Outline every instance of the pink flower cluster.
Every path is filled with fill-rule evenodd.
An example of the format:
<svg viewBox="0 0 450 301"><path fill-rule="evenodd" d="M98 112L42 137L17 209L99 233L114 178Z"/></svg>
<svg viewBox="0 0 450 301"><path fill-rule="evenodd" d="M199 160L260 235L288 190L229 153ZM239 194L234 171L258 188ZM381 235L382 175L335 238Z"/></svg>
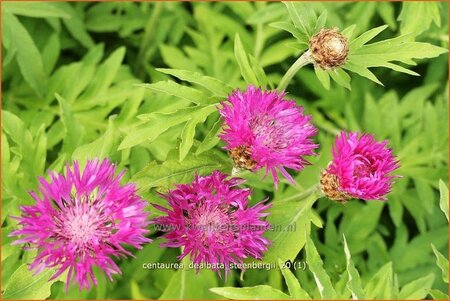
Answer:
<svg viewBox="0 0 450 301"><path fill-rule="evenodd" d="M232 264L239 264L249 257L262 259L271 242L263 236L270 226L266 218L269 214L270 205L263 201L250 207L249 200L252 193L251 189L239 187L246 181L231 177L217 170L206 176L197 175L191 184L180 184L162 196L169 206L152 205L161 213L158 217L148 221L149 212L145 211L147 202L138 195L134 184L119 184L124 172L116 176L116 167L107 160L88 161L82 173L76 161L71 168L68 164L64 174L50 173L50 181L40 178L38 192L30 192L36 203L31 206L21 206L21 217L15 217L20 227L9 235L19 237L13 244L25 244L24 249L37 249L37 255L29 267L37 273L47 268L56 268L55 279L67 271L67 286L74 281L82 289L98 284L92 268L99 267L112 281L112 276L122 272L112 258L134 256L125 246L139 249L149 241L147 227L150 223L164 227L166 241L160 246L183 249L179 260L187 256L198 266L203 263L224 267L226 276ZM311 124L311 116L304 114L304 108L292 100L285 99L285 94L274 91L266 91L250 86L244 91L235 90L221 106L219 110L224 122L224 131L219 137L224 141L236 168L257 171L265 167L265 174L271 173L276 187L279 172L291 182L295 183L287 169L300 171L309 163L304 157L313 155L318 145L312 141L318 130ZM343 132L337 137L333 150L333 159L321 177L322 191L331 199L342 201L357 198L365 200L382 199L390 191L394 177L391 173L400 166L386 142L377 142L373 135ZM221 269L212 267L220 274Z"/></svg>

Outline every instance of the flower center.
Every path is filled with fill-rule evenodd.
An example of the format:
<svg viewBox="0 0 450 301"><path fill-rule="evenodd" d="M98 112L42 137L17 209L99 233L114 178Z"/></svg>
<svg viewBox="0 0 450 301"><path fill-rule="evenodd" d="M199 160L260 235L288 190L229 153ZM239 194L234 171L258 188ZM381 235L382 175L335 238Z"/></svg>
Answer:
<svg viewBox="0 0 450 301"><path fill-rule="evenodd" d="M358 178L369 177L373 174L374 170L371 163L370 163L368 159L363 157L358 160L356 160L355 165L353 171L353 175Z"/></svg>
<svg viewBox="0 0 450 301"><path fill-rule="evenodd" d="M114 223L112 218L106 215L100 206L98 201L74 200L76 199L70 201L67 205L60 209L61 211L59 217L54 217L54 221L57 229L56 232L59 238L69 243L73 244L77 247L77 251L82 251L86 249L92 250L93 247L99 244L110 236L113 232Z"/></svg>
<svg viewBox="0 0 450 301"><path fill-rule="evenodd" d="M262 142L262 144L274 150L278 150L286 148L289 144L286 135L286 129L276 121L273 117L267 115L263 115L254 117L250 122L250 126L256 138Z"/></svg>
<svg viewBox="0 0 450 301"><path fill-rule="evenodd" d="M192 212L188 223L196 230L200 231L202 240L206 242L211 238L215 241L224 243L228 233L232 233L234 229L230 228L231 224L230 214L229 213L230 207L224 205L220 206L214 205L209 207L206 203L198 207L194 210Z"/></svg>

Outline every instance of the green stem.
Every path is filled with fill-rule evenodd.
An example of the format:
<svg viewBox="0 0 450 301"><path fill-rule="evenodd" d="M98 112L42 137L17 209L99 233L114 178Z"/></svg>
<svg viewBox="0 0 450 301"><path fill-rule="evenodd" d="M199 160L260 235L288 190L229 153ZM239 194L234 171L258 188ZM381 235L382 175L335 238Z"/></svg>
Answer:
<svg viewBox="0 0 450 301"><path fill-rule="evenodd" d="M320 184L316 184L318 185L314 185L306 190L303 191L285 198L280 200L282 202L287 202L297 200L302 200L311 195L315 193L316 193L318 198L322 197L322 193L320 188Z"/></svg>
<svg viewBox="0 0 450 301"><path fill-rule="evenodd" d="M285 90L289 83L295 75L301 68L310 63L312 63L312 61L309 50L305 52L297 59L297 60L288 70L281 80L280 81L277 90L281 91Z"/></svg>
<svg viewBox="0 0 450 301"><path fill-rule="evenodd" d="M155 31L155 27L158 19L162 11L163 3L159 2L156 2L152 13L147 23L145 28L143 40L140 46L138 54L135 65L135 70L137 75L139 75L144 58L148 48L153 38Z"/></svg>

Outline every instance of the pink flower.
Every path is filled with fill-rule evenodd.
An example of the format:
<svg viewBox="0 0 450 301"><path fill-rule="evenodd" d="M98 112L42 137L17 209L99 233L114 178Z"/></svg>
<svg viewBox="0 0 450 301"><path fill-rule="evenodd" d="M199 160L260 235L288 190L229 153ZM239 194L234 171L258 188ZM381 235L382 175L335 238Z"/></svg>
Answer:
<svg viewBox="0 0 450 301"><path fill-rule="evenodd" d="M119 182L123 175L123 171L115 178L115 166L107 160L101 162L94 160L88 161L83 173L80 173L79 164L75 162L72 169L67 165L65 175L54 173L50 173L51 182L47 182L44 178L39 178L41 198L34 192L29 192L37 204L30 206L21 206L22 216L13 218L18 219L21 229L12 232L9 236L22 236L12 244L30 244L24 249L37 249L38 253L30 267L37 275L45 268L56 268L57 272L50 280L55 279L67 270L66 290L72 280L79 285L80 290L84 288L91 289L91 282L97 286L97 280L92 271L93 266L98 266L112 281L112 275L122 273L111 257L122 257L133 256L130 252L123 248L124 244L140 249L142 245L152 240L145 238L148 212L143 211L148 203L139 197L133 184L120 185Z"/></svg>
<svg viewBox="0 0 450 301"><path fill-rule="evenodd" d="M243 259L251 256L257 259L261 259L263 254L267 249L269 241L262 236L269 226L268 222L261 219L269 214L262 212L271 206L265 205L261 202L252 207L248 207L248 199L251 194L251 190L246 188L236 188L245 180L234 178L227 180L225 174L215 170L211 175L204 177L196 175L195 179L192 184L181 184L175 189L162 196L168 201L170 210L158 205L153 206L166 214L153 220L157 229L167 232L164 236L168 241L160 245L175 248L185 247L179 257L180 260L189 254L190 258L197 268L202 264L220 273L220 268L225 268L225 276L229 272L229 263L242 263Z"/></svg>
<svg viewBox="0 0 450 301"><path fill-rule="evenodd" d="M333 149L333 159L326 171L322 176L322 187L325 193L329 198L343 201L353 198L357 198L365 200L385 200L385 195L390 192L393 179L400 176L390 175L390 173L399 167L398 162L393 154L391 149L387 147L388 141L379 142L375 141L374 136L370 134L351 133L341 132L340 136L337 137Z"/></svg>
<svg viewBox="0 0 450 301"><path fill-rule="evenodd" d="M225 124L224 133L219 136L226 144L226 148L233 160L236 167L256 171L264 167L266 168L266 174L271 171L276 186L278 182L277 169L291 182L295 183L285 168L301 171L308 162L302 157L308 155L314 155L314 149L319 147L311 141L317 130L311 123L311 116L305 115L303 107L297 105L295 101L284 99L285 93L279 93L275 91L263 91L250 85L246 91L242 92L238 90L234 91L222 105L220 112Z"/></svg>

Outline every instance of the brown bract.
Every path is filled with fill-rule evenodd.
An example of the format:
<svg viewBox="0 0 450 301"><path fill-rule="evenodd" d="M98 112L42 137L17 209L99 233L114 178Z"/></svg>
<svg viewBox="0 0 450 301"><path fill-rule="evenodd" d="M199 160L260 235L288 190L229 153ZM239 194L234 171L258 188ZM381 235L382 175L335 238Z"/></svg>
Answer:
<svg viewBox="0 0 450 301"><path fill-rule="evenodd" d="M332 200L338 201L344 203L352 198L352 197L339 189L339 185L338 180L336 175L330 174L325 171L321 173L320 185L321 183L321 188L326 197Z"/></svg>
<svg viewBox="0 0 450 301"><path fill-rule="evenodd" d="M331 29L321 29L317 34L310 38L309 43L309 49L311 53L311 56L315 64L325 70L328 69L332 69L344 65L348 56L349 48L348 41L346 37L341 34L337 28Z"/></svg>
<svg viewBox="0 0 450 301"><path fill-rule="evenodd" d="M248 169L246 170L251 170L255 168L257 164L257 162L252 159L251 156L251 151L249 147L245 146L240 146L233 148L228 152L230 156L233 160L235 166L239 168Z"/></svg>

